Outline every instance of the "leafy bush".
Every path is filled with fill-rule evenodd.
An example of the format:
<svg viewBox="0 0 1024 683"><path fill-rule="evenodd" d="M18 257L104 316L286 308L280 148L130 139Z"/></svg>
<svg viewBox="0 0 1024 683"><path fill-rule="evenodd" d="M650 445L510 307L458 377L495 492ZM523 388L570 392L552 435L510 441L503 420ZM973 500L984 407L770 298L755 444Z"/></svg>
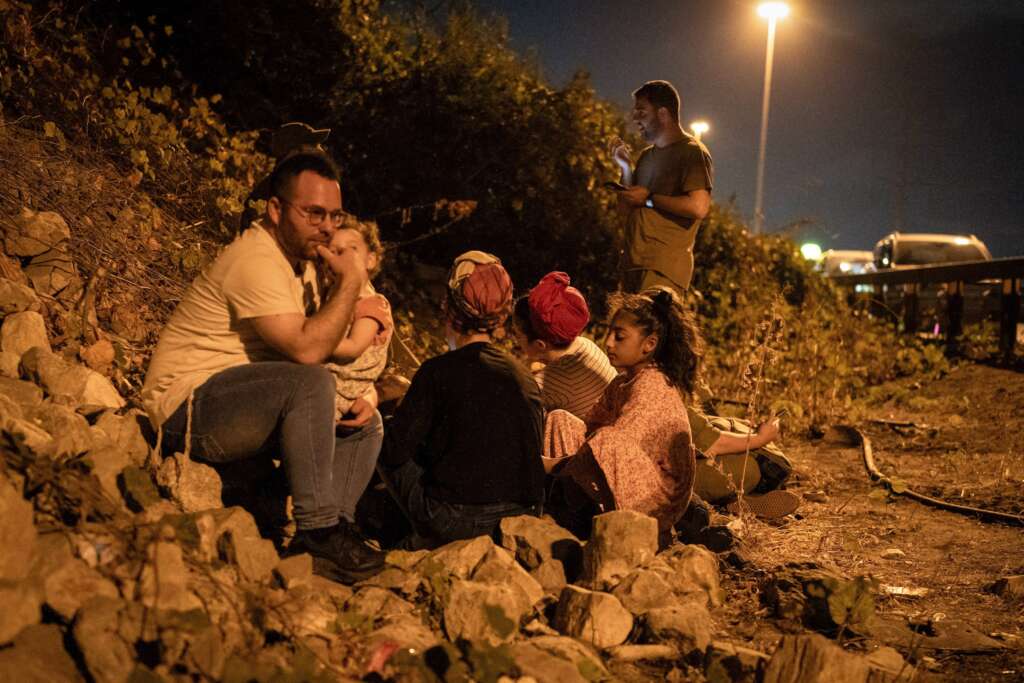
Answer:
<svg viewBox="0 0 1024 683"><path fill-rule="evenodd" d="M93 0L74 5L31 6L10 1L0 9L4 42L0 43L0 98L5 116L15 114L65 149L98 148L116 162L128 180L181 225L219 242L232 235L246 194L270 163L259 149L260 132L294 118L334 129L327 143L345 169L345 206L361 215L377 217L390 245L382 286L396 305L399 332L422 354L444 349L436 323L437 299L415 272L446 267L454 255L471 246L501 255L515 281L527 286L552 268L569 271L600 314L604 294L615 285L617 220L601 181L617 176L605 145L612 135L626 135L621 114L597 98L584 73L559 90L546 83L536 66L510 49L504 27L463 10L452 10L441 20L421 14L387 15L377 0L300 0L284 5L267 1L181 2L161 16L115 0ZM804 262L792 241L779 236L751 236L731 206L715 206L698 234L693 299L709 344L708 365L713 389L720 395L747 397L756 413L786 404L807 423L827 422L870 386L898 376L942 372L947 364L939 350L896 335L890 326L869 317ZM212 250L198 248L196 239L167 239L181 282L188 282ZM148 209L136 212L149 231L167 231ZM454 217L453 206L474 208Z"/></svg>

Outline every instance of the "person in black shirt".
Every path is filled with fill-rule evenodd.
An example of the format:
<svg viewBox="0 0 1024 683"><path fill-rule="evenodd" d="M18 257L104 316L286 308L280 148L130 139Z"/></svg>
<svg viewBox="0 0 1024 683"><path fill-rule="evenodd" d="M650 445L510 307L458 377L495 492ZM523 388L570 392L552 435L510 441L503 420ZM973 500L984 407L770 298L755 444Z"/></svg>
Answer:
<svg viewBox="0 0 1024 683"><path fill-rule="evenodd" d="M404 544L405 548L432 547L455 540L493 534L502 517L541 513L544 492L544 473L542 463L543 410L539 388L524 367L493 343L492 332L507 319L512 303L512 282L497 257L473 250L457 257L449 275L448 290L444 307L450 352L426 361L417 372L409 390L387 428L377 470L416 531Z"/></svg>

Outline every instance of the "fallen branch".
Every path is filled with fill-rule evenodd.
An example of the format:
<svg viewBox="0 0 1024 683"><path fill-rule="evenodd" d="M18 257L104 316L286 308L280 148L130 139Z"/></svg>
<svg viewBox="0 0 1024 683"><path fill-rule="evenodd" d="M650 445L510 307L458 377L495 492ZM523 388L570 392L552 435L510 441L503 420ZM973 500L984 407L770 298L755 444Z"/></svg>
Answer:
<svg viewBox="0 0 1024 683"><path fill-rule="evenodd" d="M1019 526L1024 526L1024 517L1019 515L956 504L922 494L902 486L895 487L891 479L879 471L875 463L870 439L857 428L847 425L836 425L836 428L843 431L859 440L862 451L862 456L865 467L872 481L880 483L888 489L891 493L903 496L930 506L956 513L974 516L983 521L994 521Z"/></svg>

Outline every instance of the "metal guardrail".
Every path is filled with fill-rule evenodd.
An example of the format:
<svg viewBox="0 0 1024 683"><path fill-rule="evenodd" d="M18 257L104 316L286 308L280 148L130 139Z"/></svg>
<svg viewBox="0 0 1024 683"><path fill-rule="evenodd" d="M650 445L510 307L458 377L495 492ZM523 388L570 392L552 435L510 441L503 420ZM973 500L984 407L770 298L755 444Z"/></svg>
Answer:
<svg viewBox="0 0 1024 683"><path fill-rule="evenodd" d="M877 309L884 309L884 290L891 286L902 286L902 319L904 330L911 333L917 330L919 308L918 293L921 285L938 283L945 286L949 323L946 330L946 342L951 351L957 351L963 330L963 300L964 284L987 281L1001 281L1000 351L1007 363L1013 359L1017 333L1017 326L1020 319L1021 284L1024 279L1024 256L983 261L975 261L929 266L920 266L852 275L836 275L830 277L838 286L851 288L851 296L856 296L856 285L873 285L872 300L878 304Z"/></svg>

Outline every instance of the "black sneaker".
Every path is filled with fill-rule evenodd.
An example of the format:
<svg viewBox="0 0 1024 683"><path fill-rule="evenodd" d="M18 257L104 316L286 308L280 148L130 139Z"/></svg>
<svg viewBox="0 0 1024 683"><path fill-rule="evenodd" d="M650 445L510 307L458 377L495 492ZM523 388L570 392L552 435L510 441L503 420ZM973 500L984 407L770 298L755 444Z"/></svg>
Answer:
<svg viewBox="0 0 1024 683"><path fill-rule="evenodd" d="M308 553L313 556L314 572L332 580L348 584L369 578L379 572L384 566L385 554L367 545L349 522L343 520L337 525L326 529L298 530L288 550L289 554Z"/></svg>

